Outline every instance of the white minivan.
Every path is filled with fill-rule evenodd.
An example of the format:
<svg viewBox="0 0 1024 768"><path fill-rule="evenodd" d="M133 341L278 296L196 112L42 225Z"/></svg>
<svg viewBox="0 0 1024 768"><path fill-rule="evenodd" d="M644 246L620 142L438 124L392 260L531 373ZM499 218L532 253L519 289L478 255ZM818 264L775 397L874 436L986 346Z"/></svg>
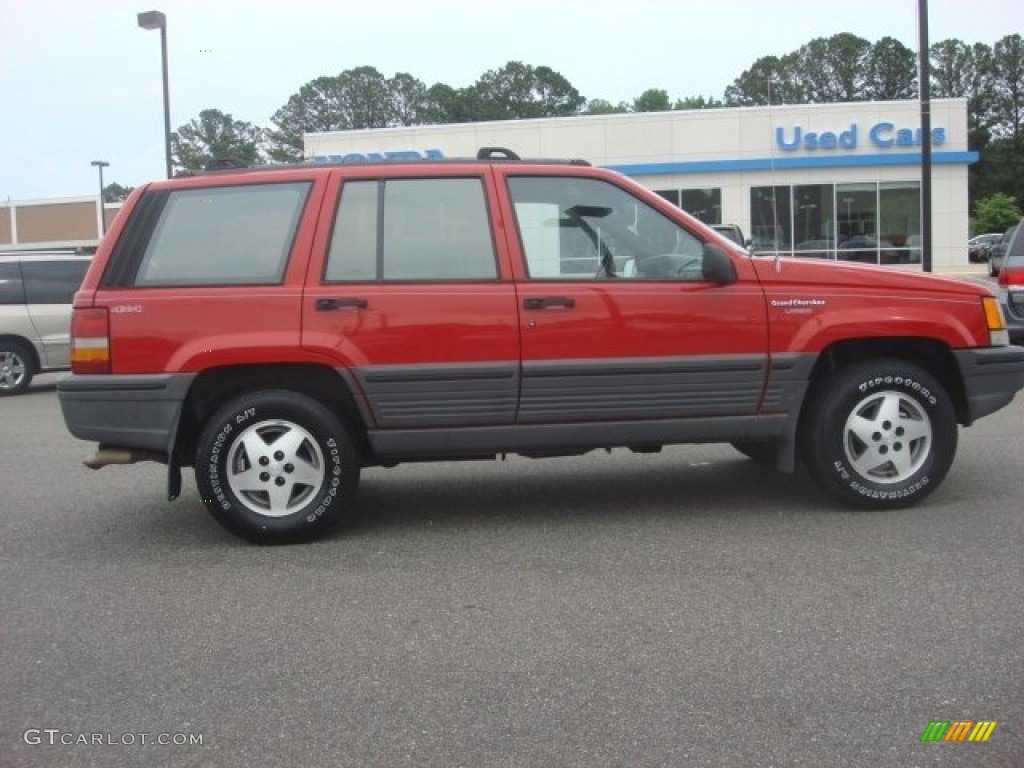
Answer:
<svg viewBox="0 0 1024 768"><path fill-rule="evenodd" d="M74 250L0 252L0 397L23 393L36 373L69 368L69 348L71 304L92 257L91 253Z"/></svg>

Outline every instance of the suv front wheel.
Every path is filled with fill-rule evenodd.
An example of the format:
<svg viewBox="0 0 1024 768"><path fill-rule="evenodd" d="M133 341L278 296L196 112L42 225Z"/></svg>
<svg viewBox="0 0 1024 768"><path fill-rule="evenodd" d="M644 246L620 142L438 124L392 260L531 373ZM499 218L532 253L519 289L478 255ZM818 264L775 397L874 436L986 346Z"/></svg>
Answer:
<svg viewBox="0 0 1024 768"><path fill-rule="evenodd" d="M203 501L215 519L231 532L256 543L284 543L310 539L343 517L352 503L360 468L353 441L344 423L321 403L303 394L286 390L267 390L240 396L219 409L206 423L199 440L195 465L197 482Z"/></svg>
<svg viewBox="0 0 1024 768"><path fill-rule="evenodd" d="M890 509L908 506L927 496L945 478L956 452L958 429L950 396L938 380L919 366L897 360L881 359L839 369L817 385L802 420L803 457L812 476L833 497L848 504L867 509Z"/></svg>

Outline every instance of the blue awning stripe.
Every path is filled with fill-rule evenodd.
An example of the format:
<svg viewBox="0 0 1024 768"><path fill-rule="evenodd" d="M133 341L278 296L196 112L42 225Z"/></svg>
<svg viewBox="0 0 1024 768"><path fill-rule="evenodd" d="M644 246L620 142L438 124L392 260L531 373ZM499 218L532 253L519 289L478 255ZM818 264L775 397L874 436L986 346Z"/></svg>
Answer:
<svg viewBox="0 0 1024 768"><path fill-rule="evenodd" d="M607 165L603 167L631 176L718 172L787 170L810 168L920 165L920 153L901 153L811 156L768 158L754 158L738 160L666 162ZM972 151L932 152L932 163L937 164L971 164L979 161L979 153Z"/></svg>

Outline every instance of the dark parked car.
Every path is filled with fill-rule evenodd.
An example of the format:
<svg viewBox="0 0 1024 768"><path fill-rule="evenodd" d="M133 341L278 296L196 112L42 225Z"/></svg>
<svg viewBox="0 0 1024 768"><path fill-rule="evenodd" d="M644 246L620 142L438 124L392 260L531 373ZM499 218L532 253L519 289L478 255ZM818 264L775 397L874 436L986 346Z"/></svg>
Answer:
<svg viewBox="0 0 1024 768"><path fill-rule="evenodd" d="M1003 265L1004 257L1007 252L1009 244L1014 235L1017 230L1019 225L1014 225L1005 232L997 243L990 249L989 270L990 276L998 276Z"/></svg>
<svg viewBox="0 0 1024 768"><path fill-rule="evenodd" d="M998 281L998 293L1000 303L1011 342L1024 345L1024 229L1018 225L1009 230L1010 238L1005 246L1001 259L1002 263Z"/></svg>
<svg viewBox="0 0 1024 768"><path fill-rule="evenodd" d="M742 247L746 247L747 243L741 228L737 225L733 224L717 224L711 226L712 229L734 242Z"/></svg>
<svg viewBox="0 0 1024 768"><path fill-rule="evenodd" d="M1002 237L1002 233L987 233L974 236L968 242L968 256L970 262L980 263L989 261L991 249Z"/></svg>

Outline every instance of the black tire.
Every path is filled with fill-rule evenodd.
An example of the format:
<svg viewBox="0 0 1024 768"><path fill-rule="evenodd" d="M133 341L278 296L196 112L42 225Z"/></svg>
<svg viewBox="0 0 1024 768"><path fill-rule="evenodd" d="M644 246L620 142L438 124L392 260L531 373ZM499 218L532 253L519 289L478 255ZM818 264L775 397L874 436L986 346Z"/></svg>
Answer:
<svg viewBox="0 0 1024 768"><path fill-rule="evenodd" d="M743 440L731 442L731 445L738 451L749 458L759 463L775 465L777 461L778 453L778 447L776 443L765 441Z"/></svg>
<svg viewBox="0 0 1024 768"><path fill-rule="evenodd" d="M200 495L213 517L228 530L252 542L264 544L288 543L311 539L347 515L358 481L360 467L354 443L346 424L321 403L305 395L287 390L266 390L240 396L219 409L204 425L197 447L195 470Z"/></svg>
<svg viewBox="0 0 1024 768"><path fill-rule="evenodd" d="M12 341L0 341L0 396L11 396L23 393L29 386L35 373L33 359L29 352L22 344Z"/></svg>
<svg viewBox="0 0 1024 768"><path fill-rule="evenodd" d="M801 420L801 436L804 460L812 476L833 498L855 507L866 509L892 509L906 507L926 497L938 487L947 474L956 451L958 431L953 404L943 385L933 376L916 365L893 359L879 359L844 367L816 385Z"/></svg>

